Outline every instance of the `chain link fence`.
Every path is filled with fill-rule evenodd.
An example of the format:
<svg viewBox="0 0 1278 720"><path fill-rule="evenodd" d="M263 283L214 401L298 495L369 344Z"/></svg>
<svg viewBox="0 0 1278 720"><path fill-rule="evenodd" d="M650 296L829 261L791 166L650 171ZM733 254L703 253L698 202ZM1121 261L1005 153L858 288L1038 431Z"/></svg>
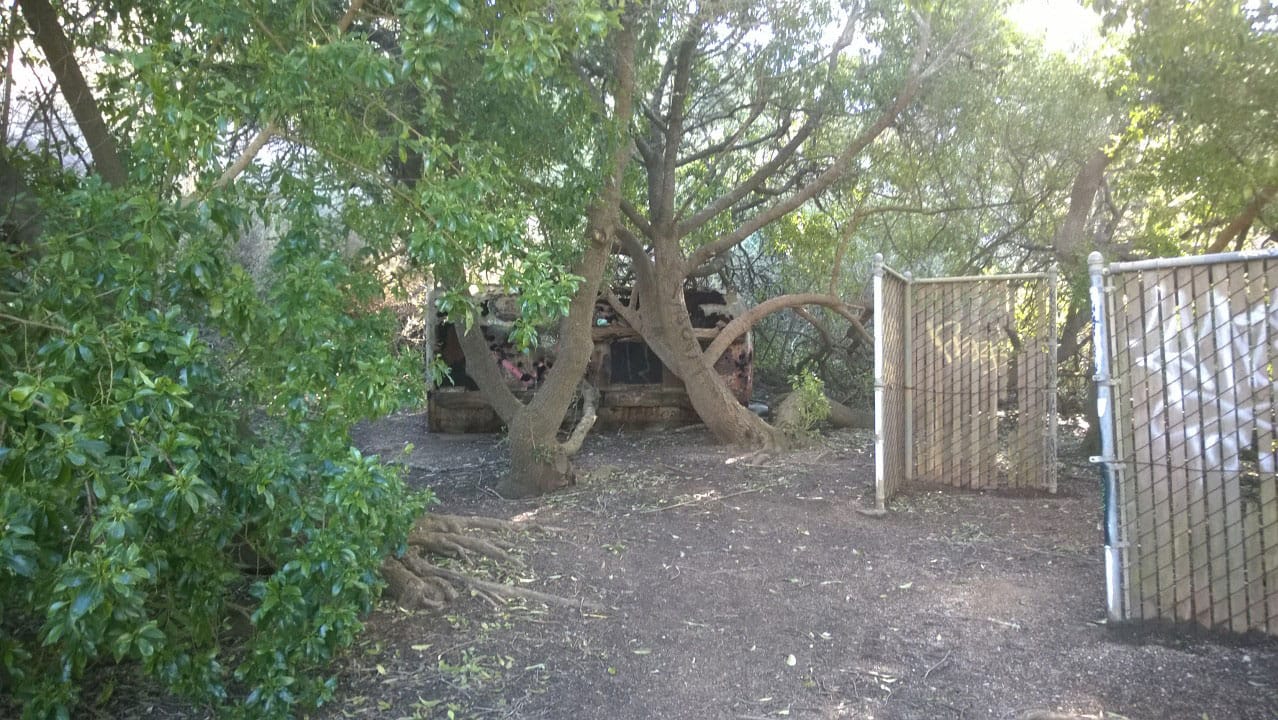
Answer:
<svg viewBox="0 0 1278 720"><path fill-rule="evenodd" d="M1275 365L1278 361L1278 250L1105 265L1098 253L1091 257L1092 295L1102 456L1098 457L1106 483L1106 547L1109 615L1112 620L1193 622L1210 628L1278 634L1278 478L1275 473Z"/></svg>
<svg viewBox="0 0 1278 720"><path fill-rule="evenodd" d="M876 257L874 278L876 359L876 509L880 510L905 481L914 480L965 488L1020 488L1056 492L1056 277L1054 273L986 276L916 280L888 268Z"/></svg>

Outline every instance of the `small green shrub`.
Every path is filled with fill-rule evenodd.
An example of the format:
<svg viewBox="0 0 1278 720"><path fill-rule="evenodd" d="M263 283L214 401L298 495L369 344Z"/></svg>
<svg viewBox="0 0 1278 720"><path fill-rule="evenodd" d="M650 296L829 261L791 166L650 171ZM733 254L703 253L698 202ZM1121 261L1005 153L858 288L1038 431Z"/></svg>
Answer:
<svg viewBox="0 0 1278 720"><path fill-rule="evenodd" d="M802 435L809 435L814 432L816 425L829 417L831 409L823 381L812 371L806 368L790 378L790 383L797 402L796 407L797 411L790 421L787 431Z"/></svg>

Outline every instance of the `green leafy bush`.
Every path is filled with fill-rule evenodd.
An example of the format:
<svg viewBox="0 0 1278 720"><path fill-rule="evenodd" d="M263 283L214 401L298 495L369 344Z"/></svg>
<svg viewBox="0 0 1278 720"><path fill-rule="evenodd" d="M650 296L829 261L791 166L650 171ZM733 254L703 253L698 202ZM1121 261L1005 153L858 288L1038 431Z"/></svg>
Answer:
<svg viewBox="0 0 1278 720"><path fill-rule="evenodd" d="M216 200L186 208L177 203L63 179L67 187L43 188L45 234L38 253L22 256L0 249L0 691L11 693L27 718L70 717L82 676L97 663L130 663L179 693L243 717L278 717L330 697L335 683L322 669L356 635L382 584L378 566L399 548L429 498L409 492L394 471L350 447L348 428L358 419L386 413L420 397L421 362L390 352L394 318L363 310L381 290L360 259L341 252L345 235L340 216L326 217L316 198L301 195L284 208L288 229L275 250L268 279L257 282L227 257L244 219ZM229 632L236 614L247 620L247 636Z"/></svg>

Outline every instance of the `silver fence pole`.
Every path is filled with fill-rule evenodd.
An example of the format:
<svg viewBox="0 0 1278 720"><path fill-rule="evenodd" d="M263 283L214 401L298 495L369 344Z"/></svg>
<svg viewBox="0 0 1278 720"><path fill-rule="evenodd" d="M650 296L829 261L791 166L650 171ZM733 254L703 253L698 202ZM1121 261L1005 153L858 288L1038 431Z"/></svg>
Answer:
<svg viewBox="0 0 1278 720"><path fill-rule="evenodd" d="M903 320L904 342L903 376L904 382L903 396L904 400L904 445L904 477L907 482L913 480L914 474L914 389L915 379L914 375L913 338L913 295L914 289L912 273L907 271L904 275L904 316Z"/></svg>
<svg viewBox="0 0 1278 720"><path fill-rule="evenodd" d="M1097 385L1097 411L1101 441L1101 455L1089 458L1100 467L1104 496L1104 532L1107 617L1113 623L1123 620L1121 596L1121 560L1119 542L1119 518L1117 486L1115 473L1118 462L1115 449L1114 405L1113 400L1113 380L1110 367L1108 314L1103 258L1099 252L1092 252L1088 258L1093 331L1093 345L1096 371L1094 379Z"/></svg>
<svg viewBox="0 0 1278 720"><path fill-rule="evenodd" d="M1058 422L1058 348L1059 344L1058 327L1058 287L1059 276L1057 266L1052 265L1047 272L1047 282L1049 290L1049 305L1048 322L1049 342L1047 408L1048 415L1046 432L1049 492L1055 494L1058 490L1057 456Z"/></svg>
<svg viewBox="0 0 1278 720"><path fill-rule="evenodd" d="M872 286L874 309L873 319L874 327L874 390L875 402L874 417L875 451L876 510L883 513L886 509L886 486L885 395L884 338L883 278L884 274L883 255L879 253L873 256L873 275Z"/></svg>

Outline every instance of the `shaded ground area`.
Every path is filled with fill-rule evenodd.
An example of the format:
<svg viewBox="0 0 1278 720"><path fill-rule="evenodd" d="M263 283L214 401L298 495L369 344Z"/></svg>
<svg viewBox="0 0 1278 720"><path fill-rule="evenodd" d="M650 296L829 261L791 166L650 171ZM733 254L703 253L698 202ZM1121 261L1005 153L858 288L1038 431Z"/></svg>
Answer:
<svg viewBox="0 0 1278 720"><path fill-rule="evenodd" d="M712 444L701 429L596 436L588 442L580 462L587 474L576 488L535 501L501 501L492 490L505 467L497 436L430 436L422 416L399 416L364 429L359 440L367 449L389 457L414 444L405 461L413 483L437 493L441 511L535 520L562 531L527 536L522 568L477 567L492 577L565 597L593 600L611 609L603 614L518 601L500 605L477 596L461 600L443 612L409 613L387 605L376 613L360 645L342 665L342 690L320 717L425 718L698 718L1017 718L1031 709L1067 710L1085 717L1252 719L1278 718L1278 644L1115 632L1103 626L1103 582L1096 525L1100 505L1091 468L1067 463L1058 496L1004 496L915 488L879 520L855 512L872 498L873 455L869 433L838 433L813 449L755 467Z"/></svg>

